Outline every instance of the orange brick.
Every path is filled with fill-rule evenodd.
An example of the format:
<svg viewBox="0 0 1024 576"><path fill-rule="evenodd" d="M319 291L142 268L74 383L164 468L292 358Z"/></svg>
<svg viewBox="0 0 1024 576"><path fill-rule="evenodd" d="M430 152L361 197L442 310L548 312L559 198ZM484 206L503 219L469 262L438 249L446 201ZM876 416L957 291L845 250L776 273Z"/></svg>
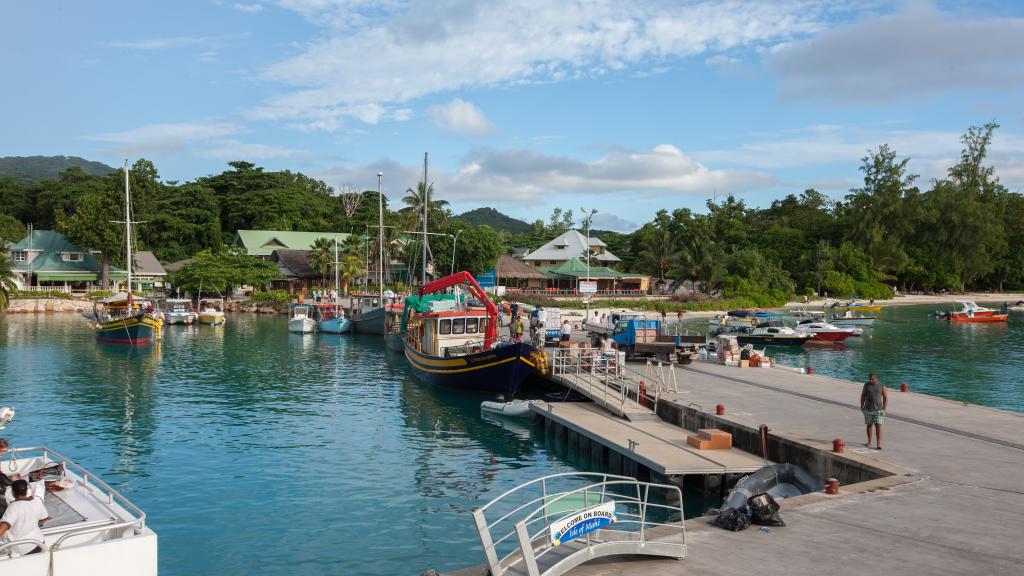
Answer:
<svg viewBox="0 0 1024 576"><path fill-rule="evenodd" d="M732 438L731 434L718 429L700 429L697 436L708 443L707 449L730 449L732 446Z"/></svg>
<svg viewBox="0 0 1024 576"><path fill-rule="evenodd" d="M710 441L701 439L698 437L690 434L687 438L687 444L701 450L709 449L710 445Z"/></svg>

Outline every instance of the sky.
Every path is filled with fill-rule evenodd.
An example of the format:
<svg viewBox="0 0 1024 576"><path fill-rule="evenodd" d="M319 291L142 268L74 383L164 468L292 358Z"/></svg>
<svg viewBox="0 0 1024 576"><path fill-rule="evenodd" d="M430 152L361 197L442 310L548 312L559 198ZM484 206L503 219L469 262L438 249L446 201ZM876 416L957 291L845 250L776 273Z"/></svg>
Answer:
<svg viewBox="0 0 1024 576"><path fill-rule="evenodd" d="M20 2L0 1L0 155L74 155L115 165L141 157L154 161L163 179L184 181L228 169L226 162L245 159L269 170L288 169L319 177L336 189L376 189L378 171L389 199L396 201L422 177L424 152L429 152L429 179L456 213L486 205L526 221L547 217L553 209L597 209L593 227L631 232L661 209L703 209L707 200L732 194L757 207L812 187L838 199L861 182L860 159L881 144L889 144L926 186L959 158L961 133L974 124L999 123L989 156L1005 186L1019 192L1024 181L1024 2L861 2L802 0L751 1L511 0L284 0L72 1Z"/></svg>

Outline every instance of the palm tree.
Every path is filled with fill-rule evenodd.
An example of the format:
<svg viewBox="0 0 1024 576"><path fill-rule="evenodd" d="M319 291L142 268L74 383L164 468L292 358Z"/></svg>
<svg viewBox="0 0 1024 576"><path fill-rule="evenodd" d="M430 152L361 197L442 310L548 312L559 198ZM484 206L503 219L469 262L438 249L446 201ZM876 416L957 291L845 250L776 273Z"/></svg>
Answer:
<svg viewBox="0 0 1024 576"><path fill-rule="evenodd" d="M433 184L428 185L424 194L424 183L418 181L416 191L411 188L407 189L403 202L407 207L399 210L407 215L411 229L418 231L422 230L422 219L425 197L427 202L428 224L436 229L443 227L447 220L448 214L447 208L449 204L446 200L435 200Z"/></svg>
<svg viewBox="0 0 1024 576"><path fill-rule="evenodd" d="M363 254L365 246L364 247L364 242L357 234L350 234L345 240L340 243L339 250L340 254L358 256Z"/></svg>
<svg viewBox="0 0 1024 576"><path fill-rule="evenodd" d="M361 260L356 256L349 255L340 260L338 266L338 272L341 277L342 289L342 293L347 295L349 285L352 280L366 273Z"/></svg>
<svg viewBox="0 0 1024 576"><path fill-rule="evenodd" d="M334 261L334 240L322 237L315 239L308 256L311 269L321 274L322 283L326 283L327 274L332 270Z"/></svg>
<svg viewBox="0 0 1024 576"><path fill-rule="evenodd" d="M641 265L658 273L660 280L665 280L667 271L678 266L682 253L677 239L668 229L655 229L645 236L641 243L641 250L638 256Z"/></svg>
<svg viewBox="0 0 1024 576"><path fill-rule="evenodd" d="M9 305L10 297L10 293L16 289L15 281L16 277L11 259L6 254L6 246L0 246L0 313L4 313Z"/></svg>

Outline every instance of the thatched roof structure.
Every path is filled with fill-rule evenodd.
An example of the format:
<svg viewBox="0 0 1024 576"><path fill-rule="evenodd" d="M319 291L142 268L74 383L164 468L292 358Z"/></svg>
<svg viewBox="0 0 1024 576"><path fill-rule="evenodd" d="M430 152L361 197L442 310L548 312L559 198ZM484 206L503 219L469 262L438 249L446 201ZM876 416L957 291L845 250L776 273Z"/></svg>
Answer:
<svg viewBox="0 0 1024 576"><path fill-rule="evenodd" d="M271 260L277 262L280 269L286 277L300 279L314 279L321 278L319 274L312 270L309 260L309 250L295 250L279 249L273 251L271 255Z"/></svg>
<svg viewBox="0 0 1024 576"><path fill-rule="evenodd" d="M496 266L496 274L498 279L544 279L547 277L542 272L508 254L503 254L498 259Z"/></svg>

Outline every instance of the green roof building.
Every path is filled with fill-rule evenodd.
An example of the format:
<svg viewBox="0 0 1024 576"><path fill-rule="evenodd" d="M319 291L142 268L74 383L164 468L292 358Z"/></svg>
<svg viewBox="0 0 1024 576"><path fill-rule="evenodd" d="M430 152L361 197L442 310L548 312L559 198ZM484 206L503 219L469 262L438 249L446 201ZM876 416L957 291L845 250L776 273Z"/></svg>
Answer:
<svg viewBox="0 0 1024 576"><path fill-rule="evenodd" d="M101 274L102 262L98 252L81 248L73 244L61 233L48 230L35 230L10 248L10 256L14 264L14 271L20 276L19 283L21 288L38 286L50 289L70 292L72 288L85 290L97 287ZM161 281L165 273L150 252L136 252L136 263L137 279L150 286ZM111 266L108 270L108 278L112 280L124 280L126 276L125 270Z"/></svg>
<svg viewBox="0 0 1024 576"><path fill-rule="evenodd" d="M549 280L548 288L563 291L573 291L578 290L580 281L592 280L597 282L597 288L599 292L631 291L645 292L649 287L650 277L642 274L619 272L604 266L588 266L577 258L571 258L556 266L538 268Z"/></svg>
<svg viewBox="0 0 1024 576"><path fill-rule="evenodd" d="M350 235L346 233L326 232L274 231L260 230L238 230L234 242L236 246L244 247L249 255L269 258L274 251L279 249L286 250L311 250L314 243L318 238L326 238L332 241L336 239L339 244L345 241Z"/></svg>

